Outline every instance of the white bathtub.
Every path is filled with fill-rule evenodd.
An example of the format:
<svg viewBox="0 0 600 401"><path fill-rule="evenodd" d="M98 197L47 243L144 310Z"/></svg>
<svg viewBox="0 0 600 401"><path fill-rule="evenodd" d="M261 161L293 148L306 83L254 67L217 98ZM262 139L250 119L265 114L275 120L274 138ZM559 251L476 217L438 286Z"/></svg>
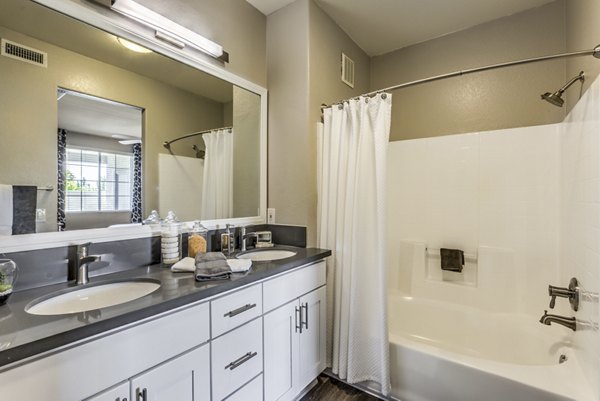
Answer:
<svg viewBox="0 0 600 401"><path fill-rule="evenodd" d="M403 296L399 293L391 293L389 303L391 380L393 397L402 401L560 401L568 400L587 401L591 399L588 383L582 383L582 375L579 367L571 352L568 332L561 327L541 325L536 318L527 315L497 314L482 311L474 308ZM560 355L566 355L566 362L558 364Z"/></svg>

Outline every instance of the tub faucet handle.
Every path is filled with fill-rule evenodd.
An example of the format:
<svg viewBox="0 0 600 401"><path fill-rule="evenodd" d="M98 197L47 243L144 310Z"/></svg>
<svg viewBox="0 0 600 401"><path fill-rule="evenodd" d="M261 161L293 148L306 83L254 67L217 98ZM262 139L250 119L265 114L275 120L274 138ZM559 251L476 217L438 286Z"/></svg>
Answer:
<svg viewBox="0 0 600 401"><path fill-rule="evenodd" d="M556 295L551 295L551 299L549 304L549 308L552 309L554 309L556 301ZM549 287L551 287L550 285Z"/></svg>
<svg viewBox="0 0 600 401"><path fill-rule="evenodd" d="M550 285L548 287L548 293L551 298L549 306L552 310L555 307L556 297L561 297L569 299L571 306L572 310L577 311L579 304L579 284L577 278L572 278L569 283L569 286L566 288L562 287L558 287Z"/></svg>

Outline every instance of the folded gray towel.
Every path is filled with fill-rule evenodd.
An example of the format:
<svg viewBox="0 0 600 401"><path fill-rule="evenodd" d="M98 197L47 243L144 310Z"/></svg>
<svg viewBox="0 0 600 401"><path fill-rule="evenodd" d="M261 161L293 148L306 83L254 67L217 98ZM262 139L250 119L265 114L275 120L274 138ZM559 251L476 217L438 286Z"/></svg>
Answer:
<svg viewBox="0 0 600 401"><path fill-rule="evenodd" d="M443 270L457 272L462 272L464 264L464 251L457 249L450 249L440 248L441 264L441 269Z"/></svg>
<svg viewBox="0 0 600 401"><path fill-rule="evenodd" d="M12 235L36 233L36 224L37 190L37 186L29 186L15 185L13 188L13 218Z"/></svg>
<svg viewBox="0 0 600 401"><path fill-rule="evenodd" d="M229 279L232 273L232 271L223 253L219 252L209 252L205 253L200 253L196 254L195 261L196 265L195 272L195 277L197 281L224 280Z"/></svg>

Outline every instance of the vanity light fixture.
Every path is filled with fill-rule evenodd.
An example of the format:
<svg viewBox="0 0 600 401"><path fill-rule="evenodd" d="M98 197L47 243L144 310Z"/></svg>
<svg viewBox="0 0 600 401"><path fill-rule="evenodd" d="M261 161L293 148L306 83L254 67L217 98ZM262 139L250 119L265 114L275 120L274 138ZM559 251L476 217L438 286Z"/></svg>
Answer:
<svg viewBox="0 0 600 401"><path fill-rule="evenodd" d="M121 45L130 50L139 53L152 53L152 50L150 50L142 46L130 41L120 37L117 37L117 40Z"/></svg>
<svg viewBox="0 0 600 401"><path fill-rule="evenodd" d="M131 0L113 0L110 9L155 30L155 37L170 44L179 48L189 47L200 51L220 60L228 62L228 53L223 50L222 46L184 27L161 15Z"/></svg>
<svg viewBox="0 0 600 401"><path fill-rule="evenodd" d="M136 138L131 136L118 134L112 134L111 137L117 140L120 144L125 145L130 145L134 144L143 143L142 142L141 138Z"/></svg>
<svg viewBox="0 0 600 401"><path fill-rule="evenodd" d="M141 139L130 139L126 140L119 140L118 142L123 145L127 145L140 144L142 143Z"/></svg>

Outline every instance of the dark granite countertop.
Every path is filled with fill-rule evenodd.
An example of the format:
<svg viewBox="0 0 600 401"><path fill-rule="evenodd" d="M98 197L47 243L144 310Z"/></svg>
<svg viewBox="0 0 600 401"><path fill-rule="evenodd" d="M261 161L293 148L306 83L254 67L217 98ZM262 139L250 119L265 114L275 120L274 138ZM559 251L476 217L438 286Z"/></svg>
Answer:
<svg viewBox="0 0 600 401"><path fill-rule="evenodd" d="M155 265L123 271L93 278L91 284L107 281L140 278L160 280L161 284L160 288L152 293L136 300L109 307L86 312L64 315L44 316L28 314L24 309L33 300L64 289L76 287L73 282L51 285L14 293L5 305L0 306L0 367L40 354L167 311L175 309L269 277L324 258L331 255L331 251L314 248L293 248L297 253L295 256L277 261L261 262L254 262L249 272L241 274L233 274L231 280L205 283L195 281L193 273L172 273L170 269ZM293 249L278 245L277 249Z"/></svg>

